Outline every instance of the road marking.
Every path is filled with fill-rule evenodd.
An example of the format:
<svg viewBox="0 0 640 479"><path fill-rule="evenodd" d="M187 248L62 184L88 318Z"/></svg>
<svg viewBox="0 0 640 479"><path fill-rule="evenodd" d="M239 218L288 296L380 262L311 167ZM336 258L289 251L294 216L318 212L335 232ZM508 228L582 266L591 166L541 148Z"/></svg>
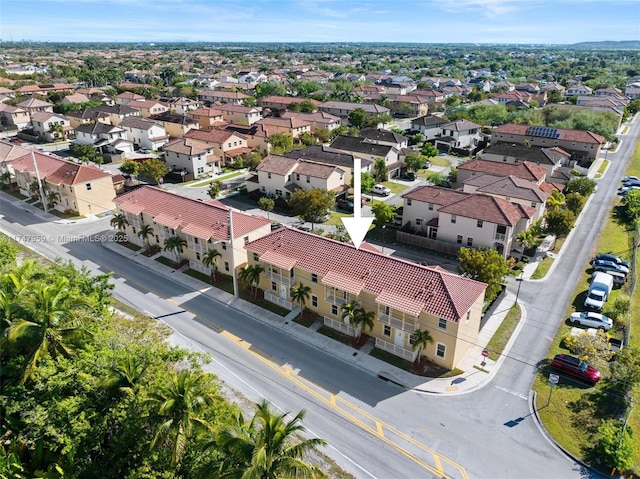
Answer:
<svg viewBox="0 0 640 479"><path fill-rule="evenodd" d="M496 387L498 389L508 393L509 394L516 396L522 398L520 399L528 400L528 396L518 392L510 390L506 388L498 386L493 386Z"/></svg>
<svg viewBox="0 0 640 479"><path fill-rule="evenodd" d="M384 433L382 424L378 421L376 421L377 432L380 437L384 437Z"/></svg>

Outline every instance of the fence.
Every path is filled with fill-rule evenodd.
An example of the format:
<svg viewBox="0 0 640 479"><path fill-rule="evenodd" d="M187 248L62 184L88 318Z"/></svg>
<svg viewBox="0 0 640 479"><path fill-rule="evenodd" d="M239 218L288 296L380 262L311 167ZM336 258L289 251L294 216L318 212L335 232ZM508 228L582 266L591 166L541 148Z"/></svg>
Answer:
<svg viewBox="0 0 640 479"><path fill-rule="evenodd" d="M416 235L401 231L397 231L396 236L397 241L431 250L437 251L446 254L457 257L460 249L465 245L455 244L429 238L425 236Z"/></svg>

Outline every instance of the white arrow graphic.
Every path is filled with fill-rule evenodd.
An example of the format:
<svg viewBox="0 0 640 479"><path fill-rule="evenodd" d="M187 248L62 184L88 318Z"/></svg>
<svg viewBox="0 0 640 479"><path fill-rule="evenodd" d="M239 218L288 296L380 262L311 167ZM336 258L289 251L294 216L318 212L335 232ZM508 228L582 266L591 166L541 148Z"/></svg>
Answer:
<svg viewBox="0 0 640 479"><path fill-rule="evenodd" d="M361 217L362 198L361 183L361 159L354 156L354 167L353 171L354 179L354 217L342 217L342 221L356 249L358 250L374 218L372 217Z"/></svg>

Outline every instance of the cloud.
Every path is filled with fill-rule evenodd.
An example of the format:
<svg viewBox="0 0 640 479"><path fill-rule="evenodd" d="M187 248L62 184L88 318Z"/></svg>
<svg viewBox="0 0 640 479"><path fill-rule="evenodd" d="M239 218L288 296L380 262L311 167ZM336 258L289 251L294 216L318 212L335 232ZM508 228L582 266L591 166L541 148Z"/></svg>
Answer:
<svg viewBox="0 0 640 479"><path fill-rule="evenodd" d="M448 0L436 5L446 11L452 13L460 13L467 11L479 12L485 16L491 18L508 14L520 9L522 6L526 6L526 2L522 0Z"/></svg>

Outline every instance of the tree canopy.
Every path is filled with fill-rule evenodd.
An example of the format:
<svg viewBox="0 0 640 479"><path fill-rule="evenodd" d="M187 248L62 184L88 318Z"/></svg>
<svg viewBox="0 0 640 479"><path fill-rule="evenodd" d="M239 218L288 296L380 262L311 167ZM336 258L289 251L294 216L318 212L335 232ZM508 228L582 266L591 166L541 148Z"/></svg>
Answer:
<svg viewBox="0 0 640 479"><path fill-rule="evenodd" d="M306 190L299 189L293 192L290 199L288 200L288 204L292 209L295 215L306 221L313 223L322 222L323 218L335 207L335 195L333 192L317 188Z"/></svg>
<svg viewBox="0 0 640 479"><path fill-rule="evenodd" d="M494 249L488 249L482 250L462 247L459 252L458 259L460 266L460 273L472 279L486 283L487 287L485 294L485 301L490 302L498 295L502 288L502 284L505 277L510 271L509 265L504 257Z"/></svg>

